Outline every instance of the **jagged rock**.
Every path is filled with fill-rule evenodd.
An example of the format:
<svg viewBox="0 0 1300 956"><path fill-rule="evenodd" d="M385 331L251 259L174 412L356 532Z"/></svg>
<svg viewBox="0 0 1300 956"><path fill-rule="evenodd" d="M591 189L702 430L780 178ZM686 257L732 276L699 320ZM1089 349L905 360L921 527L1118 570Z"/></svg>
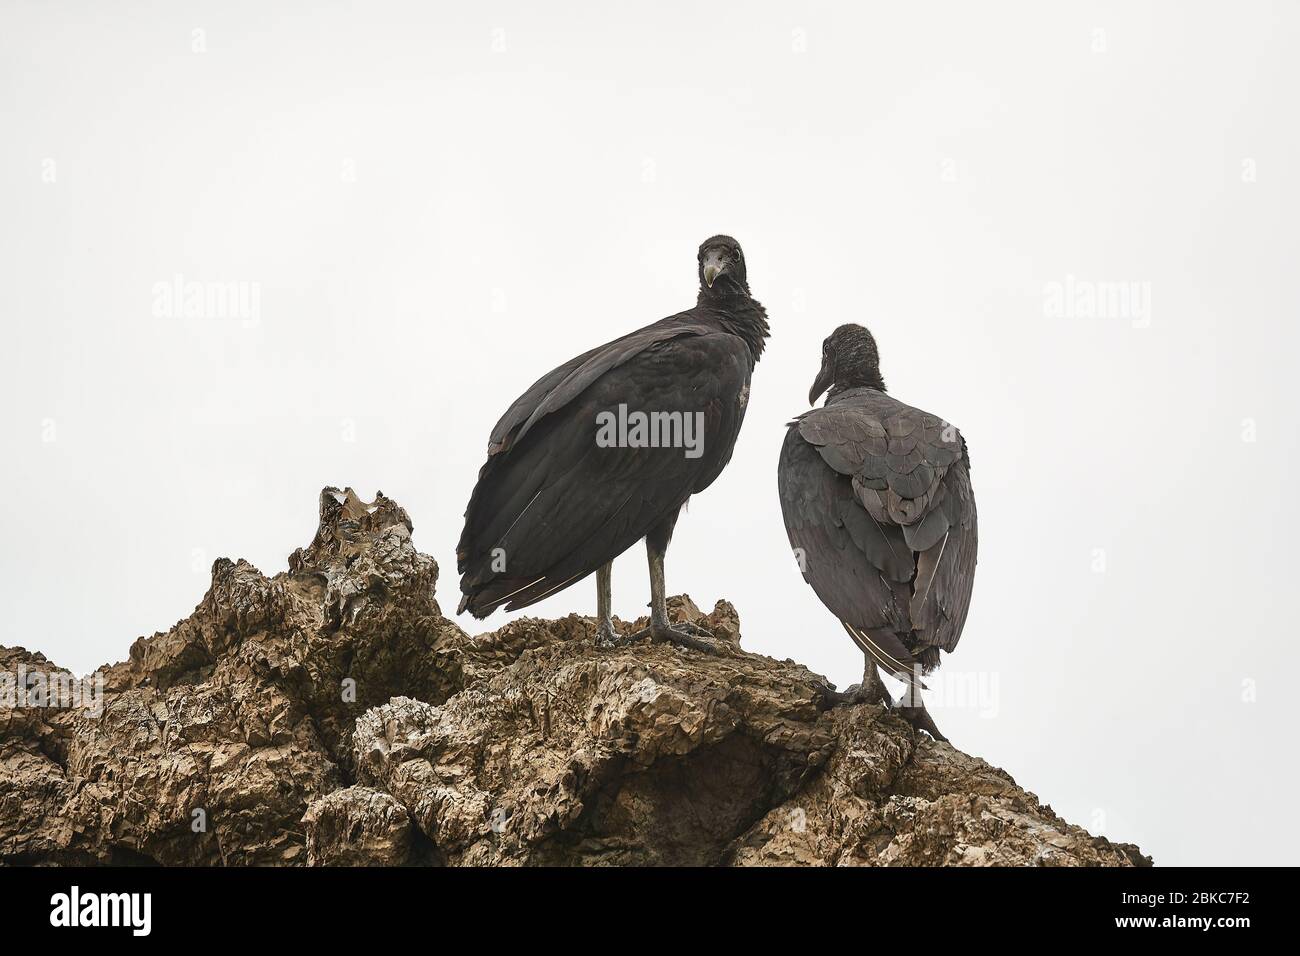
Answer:
<svg viewBox="0 0 1300 956"><path fill-rule="evenodd" d="M303 819L307 834L308 863L314 866L381 866L404 865L412 860L412 824L407 810L389 794L359 786L332 791L310 805Z"/></svg>
<svg viewBox="0 0 1300 956"><path fill-rule="evenodd" d="M474 638L443 616L433 595L438 566L414 548L407 512L381 494L371 504L332 488L322 491L316 539L289 557L289 570L268 578L246 561L217 560L211 586L193 614L168 631L135 642L126 661L103 670L103 695L96 710L34 707L0 697L0 863L89 863L389 865L594 864L1149 865L1135 846L1110 843L1065 822L998 769L921 735L877 705L830 708L826 681L798 664L745 653L735 608L721 600L707 616L685 595L669 602L672 615L705 626L716 637L717 656L658 645L597 649L591 618L523 619ZM28 671L70 678L39 654L0 647L0 675Z"/></svg>

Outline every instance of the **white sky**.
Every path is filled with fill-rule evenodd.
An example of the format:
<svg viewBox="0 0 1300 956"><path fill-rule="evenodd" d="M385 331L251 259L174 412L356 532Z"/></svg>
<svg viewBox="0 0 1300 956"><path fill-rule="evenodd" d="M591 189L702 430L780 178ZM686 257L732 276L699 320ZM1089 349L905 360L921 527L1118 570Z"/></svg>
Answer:
<svg viewBox="0 0 1300 956"><path fill-rule="evenodd" d="M892 393L958 423L970 444L980 515L981 559L967 632L940 675L985 688L981 707L936 695L930 706L955 744L1005 768L1068 819L1141 846L1161 864L1294 862L1295 828L1277 824L1297 789L1289 681L1296 679L1296 405L1290 372L1296 355L1297 7L1283 3L1001 4L573 4L563 17L534 4L499 2L452 14L422 3L354 4L170 3L6 3L0 7L0 307L9 360L0 387L3 644L34 647L78 671L123 658L131 641L186 616L203 594L213 558L244 556L271 574L314 532L317 491L327 483L390 494L412 513L418 546L440 562L442 608L455 609L454 543L492 422L537 375L588 347L692 304L696 244L717 231L738 237L774 329L732 465L682 518L667 563L670 592L737 604L748 649L800 660L844 686L858 678L861 657L797 574L781 523L774 471L784 423L804 408L823 336L842 321L872 328ZM188 281L257 284L258 321L155 315L154 288L180 274ZM1047 288L1133 281L1150 293L1149 319L1048 315ZM615 613L635 617L648 596L640 547L615 566ZM594 580L532 609L545 617L594 609Z"/></svg>

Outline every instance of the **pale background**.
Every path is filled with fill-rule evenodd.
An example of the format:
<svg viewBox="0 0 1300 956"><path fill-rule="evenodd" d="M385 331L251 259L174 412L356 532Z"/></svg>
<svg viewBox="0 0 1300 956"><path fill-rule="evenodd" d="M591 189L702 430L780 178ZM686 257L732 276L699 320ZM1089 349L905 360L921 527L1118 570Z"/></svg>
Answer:
<svg viewBox="0 0 1300 956"><path fill-rule="evenodd" d="M0 3L0 280L6 363L0 386L3 644L25 644L78 671L123 658L131 640L187 616L203 593L213 558L245 556L269 574L312 535L322 485L384 490L412 513L418 546L442 564L438 595L448 613L457 603L453 548L492 422L542 372L586 348L693 304L696 244L717 231L738 237L774 329L732 465L682 518L668 561L669 591L738 605L747 648L800 660L844 686L858 678L861 658L798 575L781 525L774 470L784 422L804 408L824 334L846 320L874 329L891 391L960 425L970 444L982 542L974 602L962 644L940 675L984 688L976 702L936 689L930 706L955 744L1007 769L1070 820L1140 846L1160 863L1294 863L1296 608L1296 250L1300 9L1290 3L938 4L570 4L564 15L526 2L438 12L432 4L72 3ZM153 287L179 274L188 281L257 283L257 318L156 316ZM1045 290L1074 281L1146 283L1150 320L1049 316ZM640 547L615 567L615 613L636 617L647 597ZM533 609L547 617L594 608L594 582L585 582Z"/></svg>

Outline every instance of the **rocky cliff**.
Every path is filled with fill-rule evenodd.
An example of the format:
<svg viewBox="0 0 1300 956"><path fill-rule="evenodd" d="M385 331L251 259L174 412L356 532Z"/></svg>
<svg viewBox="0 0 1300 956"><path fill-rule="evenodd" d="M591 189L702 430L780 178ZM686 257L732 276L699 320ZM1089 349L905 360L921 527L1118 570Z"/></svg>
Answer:
<svg viewBox="0 0 1300 956"><path fill-rule="evenodd" d="M288 570L269 578L245 561L217 560L210 588L192 615L167 632L136 640L126 661L103 669L102 696L58 697L71 677L36 652L0 649L0 768L0 863L47 863L492 865L545 864L902 865L1148 865L1136 846L1110 843L1062 820L1001 770L918 733L877 705L831 706L827 682L801 665L743 652L737 613L725 600L704 615L685 597L672 600L673 614L708 628L719 647L717 656L648 643L614 649L594 647L592 619L517 620L495 632L472 636L443 616L434 597L436 562L416 550L407 512L381 494L372 505L331 487L320 495L320 526L313 542L290 555Z"/></svg>

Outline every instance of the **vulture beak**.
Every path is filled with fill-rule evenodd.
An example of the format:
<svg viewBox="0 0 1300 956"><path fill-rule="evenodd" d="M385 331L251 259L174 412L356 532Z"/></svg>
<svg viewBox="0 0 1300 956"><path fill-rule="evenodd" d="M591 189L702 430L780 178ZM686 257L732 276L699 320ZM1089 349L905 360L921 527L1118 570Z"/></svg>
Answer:
<svg viewBox="0 0 1300 956"><path fill-rule="evenodd" d="M834 364L830 356L825 356L818 374L809 393L809 405L816 405L817 400L834 382Z"/></svg>
<svg viewBox="0 0 1300 956"><path fill-rule="evenodd" d="M721 251L710 251L706 256L703 265L703 277L706 285L711 288L719 275L726 271L726 261Z"/></svg>

